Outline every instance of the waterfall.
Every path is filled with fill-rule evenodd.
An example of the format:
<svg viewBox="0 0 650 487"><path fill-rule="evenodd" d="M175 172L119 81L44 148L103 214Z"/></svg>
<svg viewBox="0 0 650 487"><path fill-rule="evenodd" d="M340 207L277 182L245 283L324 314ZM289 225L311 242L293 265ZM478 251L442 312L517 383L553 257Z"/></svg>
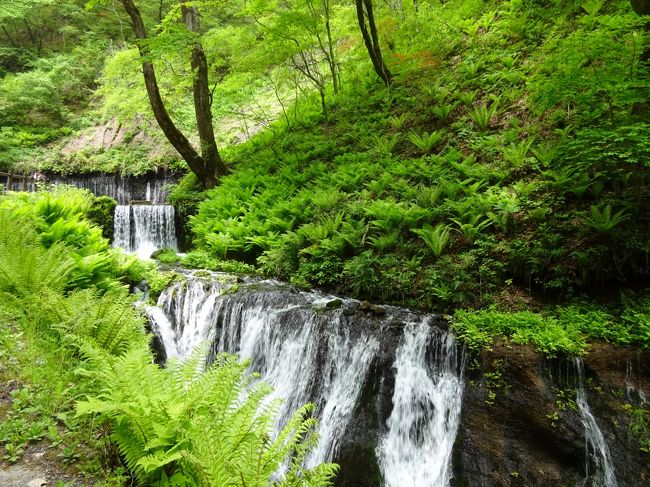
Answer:
<svg viewBox="0 0 650 487"><path fill-rule="evenodd" d="M634 383L633 378L633 369L632 362L628 361L626 369L626 376L625 380L626 390L626 398L628 402L637 402L643 405L649 402L648 396L646 392Z"/></svg>
<svg viewBox="0 0 650 487"><path fill-rule="evenodd" d="M53 184L65 184L88 190L96 196L108 196L114 199L121 205L126 205L133 201L147 201L153 204L162 204L167 201L168 185L178 181L175 177L169 178L156 175L150 176L140 176L124 177L116 175L81 175L64 177L56 176L47 181Z"/></svg>
<svg viewBox="0 0 650 487"><path fill-rule="evenodd" d="M282 398L276 433L299 407L308 401L315 402L320 442L307 460L308 465L337 460L352 439L348 432L354 419L376 403L359 404L363 391L378 392L367 385L372 379L370 369L384 357L392 357L393 368L387 367L381 372L395 377L392 414L386 419L377 411L368 414L378 424L373 441L379 447L376 457L387 487L398 485L396 479L415 479L417 485L436 487L448 485L450 477L450 457L459 421L462 384L455 343L450 334L434 326L432 317L418 315L398 308L386 307L387 316L377 317L360 311L359 301L341 300L315 292L299 292L293 288L273 281L248 281L242 284L224 283L224 276L212 273L210 278L195 273L187 276L186 280L172 285L160 295L157 306L147 309L152 328L159 337L168 357L186 358L200 342L210 342L212 356L222 352L235 353L251 361L251 368L274 388L273 398ZM381 440L379 431L387 429L386 436ZM330 308L323 303L338 303Z"/></svg>
<svg viewBox="0 0 650 487"><path fill-rule="evenodd" d="M156 250L164 248L177 249L177 245L175 233L174 207L169 205L118 205L115 210L114 217L114 247L119 247L129 252L135 252L140 258L148 258Z"/></svg>
<svg viewBox="0 0 650 487"><path fill-rule="evenodd" d="M425 321L409 324L399 348L394 366L397 372L393 402L393 410L388 421L388 431L377 450L387 487L397 487L407 485L415 487L443 487L449 485L451 478L451 455L460 420L463 386L462 379L458 374L459 367L454 340L449 334L433 328ZM427 357L427 346L432 334L434 355L429 361Z"/></svg>
<svg viewBox="0 0 650 487"><path fill-rule="evenodd" d="M585 471L586 473L585 478L582 482L578 482L579 487L585 486L598 487L617 487L617 482L611 458L610 452L603 434L598 425L596 420L591 411L587 400L586 391L584 385L584 364L581 358L575 358L575 365L578 376L578 381L576 395L576 401L585 431L585 448L586 452Z"/></svg>

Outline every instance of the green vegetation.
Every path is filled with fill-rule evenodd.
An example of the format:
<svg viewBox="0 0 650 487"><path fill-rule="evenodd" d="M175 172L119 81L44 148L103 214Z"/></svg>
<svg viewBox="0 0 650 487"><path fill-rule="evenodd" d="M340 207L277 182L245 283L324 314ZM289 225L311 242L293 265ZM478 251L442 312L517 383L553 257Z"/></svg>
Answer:
<svg viewBox="0 0 650 487"><path fill-rule="evenodd" d="M513 296L530 295L537 301L564 302L646 285L650 216L647 180L650 132L647 115L648 91L644 21L626 1L580 4L523 1L493 2L462 0L374 6L381 53L389 69L386 84L376 75L360 33L354 5L335 1L294 0L276 7L263 2L200 5L202 32L191 34L179 20L178 3L141 1L137 3L151 38L147 45L166 107L180 131L194 133L196 121L188 55L199 39L210 67L209 80L214 89L212 112L221 152L230 169L217 188L202 193L196 175L187 176L169 198L191 227L197 249L182 260L189 267L263 274L362 298L439 311L467 307L510 309ZM141 78L140 60L129 30L122 27L127 13L104 2L92 2L93 9L79 12L79 22L99 15L103 39L120 39L119 49L97 55L97 44L79 34L78 49L67 49L57 41L35 66L8 69L5 123L24 149L52 139L15 134L31 130L74 130L115 119L130 130L123 146L40 159L40 168L79 171L98 169L138 173L158 164L179 165L150 154L150 143L161 144ZM57 86L58 64L91 54L104 62L100 77L74 94L97 92L99 105L78 114L40 104L21 107L10 97L19 93L22 74L45 77ZM617 341L595 330L540 323L525 336L549 353L584 350L584 337L612 340L620 344L645 343L642 334L622 335ZM246 143L232 146L232 119L239 119L250 136L249 124L267 127ZM147 134L135 148L129 145L141 128ZM76 86L85 81L82 61ZM62 107L76 105L61 95Z"/></svg>
<svg viewBox="0 0 650 487"><path fill-rule="evenodd" d="M141 281L152 269L109 247L100 230L88 221L94 198L84 191L63 188L55 193L11 194L0 198L0 372L10 402L0 410L0 434L6 462L16 462L33 442L46 446L49 454L87 477L101 477L102 485L123 485L128 478L150 485L214 485L244 479L245 485L267 486L268 477L286 462L290 463L286 477L278 486L328 485L338 467L326 463L309 470L300 464L316 443L311 404L300 409L274 441L268 441L277 405L262 403L271 390L265 384L252 385L246 364L231 356L222 356L204 373L199 365L206 357L199 351L185 365L169 364L165 370L154 364L143 318L125 284Z"/></svg>
<svg viewBox="0 0 650 487"><path fill-rule="evenodd" d="M560 354L582 355L588 351L587 338L609 342L621 346L639 345L645 348L650 348L650 298L646 296L632 298L628 296L621 305L606 307L591 305L557 306L542 314L528 311L506 312L491 309L478 311L462 310L456 311L452 327L456 335L466 342L471 350L477 350L491 344L494 338L507 338L518 344L533 343L537 350L549 356Z"/></svg>
<svg viewBox="0 0 650 487"><path fill-rule="evenodd" d="M498 340L531 345L547 356L586 354L594 340L630 347L650 347L649 253L650 249L650 57L647 2L542 0L373 2L369 0L202 1L0 0L0 171L143 174L155 169L189 172L170 195L193 250L183 257L167 250L155 256L162 265L264 275L369 300L456 314L451 327L474 353ZM65 188L48 193L0 196L0 375L8 381L9 406L0 405L0 432L6 461L16 462L31 443L46 442L64 464L79 464L85 474L159 485L242 483L259 486L290 456L286 485L327 484L336 468L328 464L306 472L299 462L315 442L309 404L299 411L277 442L266 438L274 408L265 406L266 386L255 386L234 357L222 357L205 374L197 375L198 354L187 365L153 366L142 321L127 288L147 280L152 300L180 275L130 258L108 246L114 201ZM485 374L490 405L508 388L501 362ZM648 433L646 412L630 408L631 425L646 448ZM218 454L240 448L256 454L224 461ZM558 411L572 406L558 394ZM251 386L249 397L238 402L239 392ZM227 418L222 426L209 422L212 417Z"/></svg>
<svg viewBox="0 0 650 487"><path fill-rule="evenodd" d="M630 430L639 440L641 452L650 453L650 412L648 409L647 405L637 406L630 404L626 404L622 407L630 419Z"/></svg>
<svg viewBox="0 0 650 487"><path fill-rule="evenodd" d="M388 10L381 10L384 21L401 23L401 29L380 30L393 50L388 57L394 79L389 89L342 61L340 70L359 81L342 85L329 104L327 124L318 113L318 99L299 99L298 108L304 114L301 123L281 119L249 143L232 148L226 153L235 170L206 196L191 224L199 247L218 259L237 259L256 266L263 273L307 286L318 286L364 298L438 310L504 303L513 288L546 299L571 299L584 293L597 294L614 283L644 282L648 244L647 146L649 124L636 108L648 98L645 67L638 62L637 31L641 21L625 2L615 2L591 10L554 1L543 7L531 2L457 2L406 11L401 21Z"/></svg>

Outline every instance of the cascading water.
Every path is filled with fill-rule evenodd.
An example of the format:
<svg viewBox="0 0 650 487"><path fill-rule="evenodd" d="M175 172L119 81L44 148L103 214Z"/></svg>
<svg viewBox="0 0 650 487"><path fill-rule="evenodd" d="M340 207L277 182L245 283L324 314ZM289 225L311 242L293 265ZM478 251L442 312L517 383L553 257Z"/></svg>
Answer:
<svg viewBox="0 0 650 487"><path fill-rule="evenodd" d="M170 205L118 205L115 210L114 219L114 239L113 246L121 248L129 252L135 252L140 258L149 258L154 251L164 248L177 249L177 243L175 233L174 207Z"/></svg>
<svg viewBox="0 0 650 487"><path fill-rule="evenodd" d="M372 406L359 400L371 380L369 370L387 356L396 372L392 414L387 418L378 412L370 414L378 425L373 443L380 446L376 458L387 487L398 486L397 479L411 479L416 486L445 486L449 484L451 450L458 428L462 390L461 368L454 341L450 334L434 326L433 318L386 306L387 316L375 317L359 311L359 301L339 300L314 292L305 293L272 281L245 283L236 293L223 291L231 286L221 282L223 276L212 274L211 278L189 275L186 281L173 285L163 292L156 306L148 309L152 327L163 344L167 357L186 358L200 342L209 341L212 355L222 352L236 353L250 360L252 369L274 388L274 396L283 399L277 427L281 428L298 407L309 401L316 403L320 438L318 447L306 461L310 465L339 459L353 418L359 418L360 411ZM385 438L379 439L379 430L387 430ZM383 373L393 375L389 367Z"/></svg>
<svg viewBox="0 0 650 487"><path fill-rule="evenodd" d="M639 403L643 405L650 402L650 398L648 395L641 387L634 383L633 376L633 367L632 362L627 362L625 383L626 387L626 398L628 402L635 403Z"/></svg>
<svg viewBox="0 0 650 487"><path fill-rule="evenodd" d="M144 200L154 204L162 204L166 202L169 184L176 181L176 178L169 179L161 176L122 177L115 175L95 175L97 176L56 177L48 179L51 184L65 184L88 190L96 196L108 196L114 199L121 205L126 205L135 200Z"/></svg>
<svg viewBox="0 0 650 487"><path fill-rule="evenodd" d="M590 409L587 399L586 391L584 385L584 365L582 359L576 358L575 363L578 379L576 394L576 401L585 431L585 445L586 455L585 470L586 474L584 480L577 483L578 487L588 486L591 487L617 487L618 485L609 449L602 432L597 422Z"/></svg>
<svg viewBox="0 0 650 487"><path fill-rule="evenodd" d="M397 487L407 485L415 487L448 486L451 479L451 458L454 442L460 421L463 386L462 378L457 372L463 368L458 362L455 343L451 335L432 327L425 320L418 323L409 324L406 330L395 361L396 375L395 389L393 397L393 410L388 421L389 433L383 438L378 451L378 455L387 487ZM427 359L427 347L432 334L434 357Z"/></svg>

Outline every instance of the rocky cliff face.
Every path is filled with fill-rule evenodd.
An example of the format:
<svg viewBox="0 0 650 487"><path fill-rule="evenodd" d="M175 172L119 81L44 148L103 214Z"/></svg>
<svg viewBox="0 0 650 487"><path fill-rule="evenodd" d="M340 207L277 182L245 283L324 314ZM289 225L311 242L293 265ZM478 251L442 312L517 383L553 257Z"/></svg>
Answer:
<svg viewBox="0 0 650 487"><path fill-rule="evenodd" d="M528 346L513 346L499 342L468 370L461 425L456 444L454 463L454 485L483 487L502 486L551 486L600 485L594 478L592 453L587 453L584 424L576 401L576 390L579 380L574 362L567 359L547 360ZM584 388L590 408L608 446L618 485L633 487L650 485L649 456L640 451L640 445L631 430L631 417L625 412L625 404L640 404L642 392L650 390L650 354L617 348L605 344L595 345L584 359Z"/></svg>

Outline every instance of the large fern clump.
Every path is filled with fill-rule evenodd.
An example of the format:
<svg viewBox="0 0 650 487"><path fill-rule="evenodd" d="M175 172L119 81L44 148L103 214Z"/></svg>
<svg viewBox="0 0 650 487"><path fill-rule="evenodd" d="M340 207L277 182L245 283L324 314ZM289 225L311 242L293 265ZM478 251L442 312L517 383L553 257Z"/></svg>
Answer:
<svg viewBox="0 0 650 487"><path fill-rule="evenodd" d="M184 363L170 362L165 370L154 364L147 349L136 347L118 358L90 346L83 348L89 359L89 372L101 387L101 392L78 403L78 415L100 414L114 423L114 438L129 468L144 485L192 486L329 486L337 470L335 465L323 464L311 469L303 468L303 460L316 443L315 419L311 417L312 405L302 407L275 438L271 435L278 403L267 399L271 388L246 372L247 364L230 355L221 355L207 370L203 370L204 353L197 352Z"/></svg>
<svg viewBox="0 0 650 487"><path fill-rule="evenodd" d="M5 235L11 242L3 261L20 273L41 272L57 274L49 288L56 287L57 283L65 282L65 289L88 288L96 287L104 292L119 288L123 277L129 275L132 267L136 265L136 258L126 258L121 251L112 248L99 227L90 222L89 215L95 198L87 191L65 187L52 192L22 193L12 193L0 199L0 209L9 220ZM65 262L66 268L59 271L50 265L37 263L39 259L47 259L48 254L54 261ZM31 288L36 284L32 278L24 274ZM37 259L31 266L28 259ZM21 245L25 247L25 252L20 250Z"/></svg>
<svg viewBox="0 0 650 487"><path fill-rule="evenodd" d="M18 296L22 296L38 292L44 288L61 291L69 283L74 265L74 260L66 253L63 245L57 243L48 248L42 246L35 231L24 217L15 214L10 210L0 208L0 292L5 292Z"/></svg>

